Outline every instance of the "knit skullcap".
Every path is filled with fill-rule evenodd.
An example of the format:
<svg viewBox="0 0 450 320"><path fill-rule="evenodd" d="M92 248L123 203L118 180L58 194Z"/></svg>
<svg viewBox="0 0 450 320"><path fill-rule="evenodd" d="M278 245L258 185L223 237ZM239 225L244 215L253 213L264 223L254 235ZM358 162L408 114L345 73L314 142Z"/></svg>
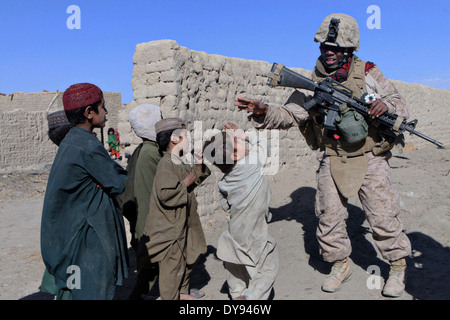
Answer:
<svg viewBox="0 0 450 320"><path fill-rule="evenodd" d="M54 129L61 126L65 125L69 125L70 123L67 118L64 110L61 110L54 112L47 115L48 125L49 130Z"/></svg>
<svg viewBox="0 0 450 320"><path fill-rule="evenodd" d="M103 92L100 88L93 84L87 83L79 83L70 86L63 94L63 103L65 111L78 109L87 106L91 105L101 100L103 96Z"/></svg>

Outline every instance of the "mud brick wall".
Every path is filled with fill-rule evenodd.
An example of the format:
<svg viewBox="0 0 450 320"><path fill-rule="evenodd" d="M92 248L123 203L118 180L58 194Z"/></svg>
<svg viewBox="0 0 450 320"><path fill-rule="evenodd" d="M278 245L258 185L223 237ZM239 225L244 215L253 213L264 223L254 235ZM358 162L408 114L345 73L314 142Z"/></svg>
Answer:
<svg viewBox="0 0 450 320"><path fill-rule="evenodd" d="M36 167L37 168L52 162L56 153L57 148L49 139L47 133L48 129L47 114L59 110L63 110L62 97L63 92L54 92L18 93L2 96L0 96L0 170L16 170ZM121 94L113 92L105 92L104 94L109 114L107 125L116 128L118 127L118 113L122 107ZM104 132L105 142L107 139L107 128ZM99 130L95 130L100 140L101 135Z"/></svg>

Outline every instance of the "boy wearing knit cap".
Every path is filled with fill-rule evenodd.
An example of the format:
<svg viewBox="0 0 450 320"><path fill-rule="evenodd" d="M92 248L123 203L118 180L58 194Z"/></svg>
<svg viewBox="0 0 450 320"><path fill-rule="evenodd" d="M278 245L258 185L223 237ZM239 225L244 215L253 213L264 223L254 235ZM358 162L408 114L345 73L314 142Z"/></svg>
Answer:
<svg viewBox="0 0 450 320"><path fill-rule="evenodd" d="M52 142L59 146L62 140L67 134L73 125L69 122L66 115L64 110L58 110L47 115L48 125L48 136Z"/></svg>
<svg viewBox="0 0 450 320"><path fill-rule="evenodd" d="M162 300L194 299L193 295L197 297L205 295L194 288L189 291L189 283L190 275L200 255L206 252L206 242L199 216L197 212L197 204L194 189L210 175L210 171L202 162L201 154L196 154L196 164L192 165L188 164L183 157L188 152L189 142L184 125L181 119L175 118L168 118L160 121L155 124L157 144L162 157L157 168L150 200L150 208L143 234L148 238L144 248L140 247L139 250L144 249L150 261L159 264L159 284L160 296Z"/></svg>
<svg viewBox="0 0 450 320"><path fill-rule="evenodd" d="M55 145L59 146L61 142L73 126L68 120L64 110L58 110L47 115L48 129L48 135L50 139ZM70 297L70 292L65 291L57 289L55 283L55 279L46 269L43 276L40 287L41 291L55 295L57 300L63 300Z"/></svg>
<svg viewBox="0 0 450 320"><path fill-rule="evenodd" d="M127 176L127 172L110 158L104 147L92 132L94 128L101 128L105 126L107 112L102 91L95 85L88 83L80 83L71 86L64 92L63 99L64 109L68 120L73 126L60 145L50 172L44 202L41 225L41 251L43 260L49 273L54 276L57 289L67 292L69 297L75 300L113 299L116 285L122 285L123 279L128 276L127 250L123 216L116 206L114 196L124 191L124 180Z"/></svg>

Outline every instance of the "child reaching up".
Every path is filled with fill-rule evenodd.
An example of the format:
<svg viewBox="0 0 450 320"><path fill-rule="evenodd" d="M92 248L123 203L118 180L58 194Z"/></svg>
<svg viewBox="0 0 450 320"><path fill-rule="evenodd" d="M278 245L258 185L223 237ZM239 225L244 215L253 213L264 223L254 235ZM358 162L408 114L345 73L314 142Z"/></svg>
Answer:
<svg viewBox="0 0 450 320"><path fill-rule="evenodd" d="M256 134L247 135L233 123L229 122L224 125L225 131L218 134L204 145L204 158L219 168L224 175L217 185L223 197L221 203L224 210L230 214L228 229L222 233L219 239L217 249L217 256L224 261L230 296L236 300L260 300L269 298L278 270L278 257L276 249L276 242L268 233L268 227L267 223L270 219L269 205L271 192L263 170L264 164L267 159L267 143L263 140L259 140ZM248 150L245 144L247 140L251 146Z"/></svg>

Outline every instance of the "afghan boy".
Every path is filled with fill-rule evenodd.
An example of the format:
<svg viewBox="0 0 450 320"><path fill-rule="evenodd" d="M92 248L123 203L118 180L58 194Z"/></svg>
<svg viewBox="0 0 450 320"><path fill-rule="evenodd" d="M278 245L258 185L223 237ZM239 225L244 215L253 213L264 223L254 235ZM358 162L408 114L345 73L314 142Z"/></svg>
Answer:
<svg viewBox="0 0 450 320"><path fill-rule="evenodd" d="M155 126L157 143L162 156L157 168L151 195L149 212L143 233L149 237L149 241L145 244L151 263L159 263L159 284L160 296L162 300L187 300L193 298L189 292L189 283L190 275L195 266L200 255L206 253L206 242L200 219L197 210L197 203L194 191L195 187L201 184L210 174L210 170L202 163L192 165L188 164L182 156L187 154L189 143L182 120L178 118L168 118L157 122Z"/></svg>
<svg viewBox="0 0 450 320"><path fill-rule="evenodd" d="M68 120L64 110L58 110L47 115L48 127L48 135L50 140L57 146L59 146L64 138L73 126ZM62 300L71 299L70 291L60 290L59 291L55 284L55 279L46 269L44 273L40 287L40 291L52 294L56 296L56 300Z"/></svg>
<svg viewBox="0 0 450 320"><path fill-rule="evenodd" d="M256 134L246 134L231 121L224 124L224 131L212 137L210 141L205 143L204 152L204 158L220 169L224 175L217 185L222 196L221 205L225 212L229 213L228 229L222 233L218 240L217 251L217 257L223 261L225 266L230 297L234 300L266 300L270 298L273 290L273 285L279 270L278 254L276 248L276 241L268 232L268 222L271 218L269 207L271 192L264 170L264 166L267 159L267 141L258 138ZM250 146L246 147L246 141Z"/></svg>
<svg viewBox="0 0 450 320"><path fill-rule="evenodd" d="M157 167L161 158L156 141L156 137L155 124L162 119L161 110L159 106L151 104L140 104L129 112L129 122L136 135L142 139L142 142L138 145L129 159L127 165L127 170L130 176L126 183L125 191L117 198L122 205L124 217L128 219L130 223L130 230L132 237L131 244L136 253L137 276L134 288L128 299L133 300L140 300L142 294L147 295L157 280L158 272L158 263L149 263L147 256L146 250L141 251L143 257L138 255L138 245L141 240L145 242L146 240L143 236L144 229L149 209L150 198Z"/></svg>
<svg viewBox="0 0 450 320"><path fill-rule="evenodd" d="M124 180L127 176L127 172L112 160L103 146L93 133L93 128L104 128L106 121L107 110L101 89L95 85L88 83L79 83L71 86L63 94L63 104L67 119L74 125L59 146L49 177L43 208L41 227L41 251L43 260L49 273L54 276L57 289L67 291L73 300L108 300L113 298L116 285L122 285L123 281L128 275L127 267L128 261L123 215L114 202L114 196L124 191Z"/></svg>

